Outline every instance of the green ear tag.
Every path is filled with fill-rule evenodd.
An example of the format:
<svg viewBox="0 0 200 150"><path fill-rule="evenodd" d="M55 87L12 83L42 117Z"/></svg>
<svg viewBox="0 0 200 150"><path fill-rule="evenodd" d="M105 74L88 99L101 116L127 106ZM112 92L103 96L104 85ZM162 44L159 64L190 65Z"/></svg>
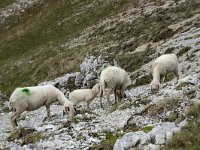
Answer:
<svg viewBox="0 0 200 150"><path fill-rule="evenodd" d="M28 95L31 95L30 90L28 88L24 88L23 87L22 92Z"/></svg>

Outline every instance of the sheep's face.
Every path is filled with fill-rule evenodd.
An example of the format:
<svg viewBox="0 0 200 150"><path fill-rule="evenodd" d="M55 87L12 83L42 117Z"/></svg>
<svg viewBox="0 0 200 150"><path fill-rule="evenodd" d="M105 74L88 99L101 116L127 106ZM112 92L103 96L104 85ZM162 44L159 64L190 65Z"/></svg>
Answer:
<svg viewBox="0 0 200 150"><path fill-rule="evenodd" d="M97 84L93 86L92 90L95 91L96 94L100 93L100 84Z"/></svg>
<svg viewBox="0 0 200 150"><path fill-rule="evenodd" d="M64 106L63 115L68 114L70 119L71 121L72 119L76 114L76 109L72 103L66 103Z"/></svg>
<svg viewBox="0 0 200 150"><path fill-rule="evenodd" d="M160 83L158 82L151 82L151 90L153 93L159 91L160 87Z"/></svg>
<svg viewBox="0 0 200 150"><path fill-rule="evenodd" d="M122 98L126 98L126 94L124 93L122 94L121 90L117 90L116 93L116 95L118 98L120 102L122 99Z"/></svg>

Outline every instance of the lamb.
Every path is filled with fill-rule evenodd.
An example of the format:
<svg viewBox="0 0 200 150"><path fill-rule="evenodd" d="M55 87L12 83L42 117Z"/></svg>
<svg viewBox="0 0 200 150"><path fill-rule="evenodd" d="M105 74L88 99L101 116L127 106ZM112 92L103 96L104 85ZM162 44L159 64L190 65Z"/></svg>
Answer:
<svg viewBox="0 0 200 150"><path fill-rule="evenodd" d="M101 108L102 106L102 95L106 95L109 105L111 104L110 99L110 95L113 91L114 92L115 100L115 104L117 95L120 101L121 100L123 99L125 94L125 90L129 81L130 80L126 71L118 67L114 66L110 66L108 67L107 67L101 72L100 77L100 96ZM106 87L108 91L106 93Z"/></svg>
<svg viewBox="0 0 200 150"><path fill-rule="evenodd" d="M92 89L79 89L72 91L69 95L69 100L73 102L74 104L78 104L76 103L83 101L87 102L87 109L89 109L89 105L92 100L98 95L100 90L100 86L99 84L95 84Z"/></svg>
<svg viewBox="0 0 200 150"><path fill-rule="evenodd" d="M177 83L179 79L178 66L178 60L176 55L174 54L166 54L157 58L153 63L151 69L151 73L153 77L153 79L151 83L150 82L151 91L154 92L158 91L160 89L161 83L164 83L165 77L165 76L167 73L168 72L173 72L176 77L176 83Z"/></svg>
<svg viewBox="0 0 200 150"><path fill-rule="evenodd" d="M60 90L51 85L44 85L46 86L41 86L25 87L21 88L21 87L15 89L13 93L11 95L9 100L10 104L10 109L15 112L14 113L11 117L11 123L14 128L17 126L17 119L20 115L22 113L25 111L33 111L43 106L46 106L47 112L47 119L50 120L50 105L54 102L59 101L63 106L64 104L64 111L68 113L71 120L75 114L75 110L72 102L69 101Z"/></svg>

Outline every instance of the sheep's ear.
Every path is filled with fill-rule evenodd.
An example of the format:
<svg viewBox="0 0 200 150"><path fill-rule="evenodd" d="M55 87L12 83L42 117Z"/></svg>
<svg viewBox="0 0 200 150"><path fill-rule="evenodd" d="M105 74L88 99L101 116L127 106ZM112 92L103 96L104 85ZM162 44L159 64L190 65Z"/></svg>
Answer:
<svg viewBox="0 0 200 150"><path fill-rule="evenodd" d="M65 107L65 111L68 112L70 111L69 107Z"/></svg>
<svg viewBox="0 0 200 150"><path fill-rule="evenodd" d="M63 109L63 117L66 113Z"/></svg>

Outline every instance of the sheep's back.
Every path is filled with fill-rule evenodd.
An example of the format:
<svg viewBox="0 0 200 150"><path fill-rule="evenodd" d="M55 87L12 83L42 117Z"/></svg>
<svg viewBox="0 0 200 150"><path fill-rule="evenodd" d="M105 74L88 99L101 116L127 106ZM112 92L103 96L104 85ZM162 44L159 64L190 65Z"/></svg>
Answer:
<svg viewBox="0 0 200 150"><path fill-rule="evenodd" d="M122 69L117 67L111 66L113 67L109 67L102 71L101 75L100 76L100 82L106 82L106 84L108 87L117 85L121 85L122 84L127 80L127 76L126 72Z"/></svg>
<svg viewBox="0 0 200 150"><path fill-rule="evenodd" d="M93 97L93 94L91 89L80 89L72 91L69 95L69 100L76 103L77 102L83 101L91 97Z"/></svg>
<svg viewBox="0 0 200 150"><path fill-rule="evenodd" d="M172 71L176 68L178 63L178 59L177 59L176 55L172 54L165 54L167 55L163 55L157 58L154 62L152 66L152 68L153 68L159 64L162 64L167 70Z"/></svg>
<svg viewBox="0 0 200 150"><path fill-rule="evenodd" d="M55 101L55 87L51 86L36 86L34 87L30 87L16 88L14 92L12 94L10 98L10 103L16 107L24 107L26 106L28 110L34 110L46 104L45 103L48 99L50 102L51 103Z"/></svg>

